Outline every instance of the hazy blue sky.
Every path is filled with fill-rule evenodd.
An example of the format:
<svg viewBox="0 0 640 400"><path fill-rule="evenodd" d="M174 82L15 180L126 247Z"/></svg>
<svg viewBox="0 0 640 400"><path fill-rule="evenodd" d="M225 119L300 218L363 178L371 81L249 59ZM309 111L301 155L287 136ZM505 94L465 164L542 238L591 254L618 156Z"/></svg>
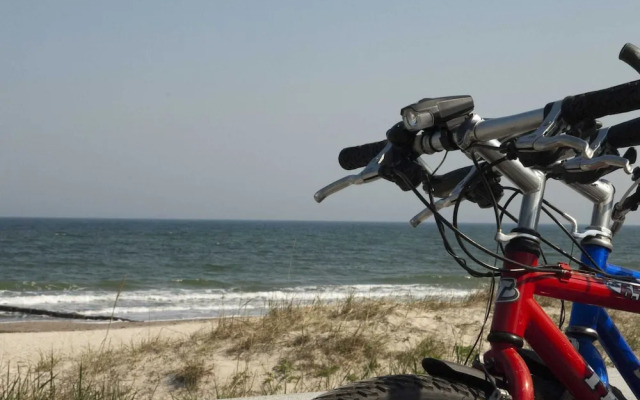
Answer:
<svg viewBox="0 0 640 400"><path fill-rule="evenodd" d="M383 139L386 129L399 119L400 108L423 97L469 94L475 98L476 111L488 118L539 108L551 100L636 79L638 75L616 57L624 42L640 43L640 1L574 1L315 1L135 1L3 1L0 10L0 216L217 218L406 221L423 207L411 196L382 181L344 191L317 205L311 197L317 189L345 174L336 163L340 148ZM584 223L591 207L557 185L551 185L552 199L573 209ZM466 220L488 220L491 214L467 207ZM452 169L468 162L453 156L444 169ZM430 160L435 166L440 154Z"/></svg>

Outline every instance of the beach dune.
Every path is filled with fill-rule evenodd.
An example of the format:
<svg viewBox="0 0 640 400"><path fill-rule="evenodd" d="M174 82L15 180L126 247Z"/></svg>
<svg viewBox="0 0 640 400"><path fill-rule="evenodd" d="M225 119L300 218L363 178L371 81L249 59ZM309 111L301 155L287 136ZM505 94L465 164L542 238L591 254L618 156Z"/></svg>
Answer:
<svg viewBox="0 0 640 400"><path fill-rule="evenodd" d="M6 387L17 380L32 384L41 376L56 376L56 391L75 390L80 375L89 388L114 388L133 397L116 398L154 399L207 398L226 398L287 393L324 391L353 381L379 375L422 372L420 359L430 356L461 362L470 354L488 349L485 340L480 340L480 347L472 348L485 318L485 299L479 294L466 300L422 301L361 300L352 298L338 304L318 304L302 307L287 303L273 307L262 317L231 317L203 320L134 323L130 322L100 323L53 321L4 323L0 325L0 362L4 370L0 375L0 385ZM620 326L635 326L634 315L619 314ZM559 317L559 306L550 302L546 307L553 319Z"/></svg>
<svg viewBox="0 0 640 400"><path fill-rule="evenodd" d="M290 303L275 305L262 317L232 317L204 320L153 322L118 322L110 323L51 321L5 323L0 326L0 362L8 376L25 376L25 370L37 373L54 371L55 375L73 384L81 366L86 377L91 377L97 385L117 382L119 386L137 394L137 398L169 398L183 392L197 392L209 397L229 397L326 390L353 380L388 373L415 372L421 358L427 354L459 359L475 340L483 315L483 300L438 302L430 301L396 302L389 300L361 300L350 298L339 304L317 304L300 308Z"/></svg>

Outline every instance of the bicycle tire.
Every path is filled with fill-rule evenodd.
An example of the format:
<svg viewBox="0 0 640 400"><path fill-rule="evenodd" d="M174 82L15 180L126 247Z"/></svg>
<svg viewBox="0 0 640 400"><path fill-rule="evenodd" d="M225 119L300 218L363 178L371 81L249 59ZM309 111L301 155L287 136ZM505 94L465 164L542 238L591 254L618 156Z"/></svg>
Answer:
<svg viewBox="0 0 640 400"><path fill-rule="evenodd" d="M490 394L479 388L471 387L465 384L427 375L388 375L357 382L332 390L317 397L313 400L437 400L486 400Z"/></svg>

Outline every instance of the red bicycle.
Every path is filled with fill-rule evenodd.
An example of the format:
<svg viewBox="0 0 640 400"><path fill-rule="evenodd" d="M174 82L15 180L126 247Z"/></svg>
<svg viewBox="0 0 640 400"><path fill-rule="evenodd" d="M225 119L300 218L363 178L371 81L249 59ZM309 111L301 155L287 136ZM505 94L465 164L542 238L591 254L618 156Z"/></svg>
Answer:
<svg viewBox="0 0 640 400"><path fill-rule="evenodd" d="M546 180L550 178L561 180L596 204L590 229L599 230L605 237L610 226L613 206L613 188L600 177L617 169L630 173L635 154L630 152L623 157L618 155L617 148L640 144L640 118L602 130L595 122L595 118L640 109L640 81L570 97L549 104L544 108L502 118L484 119L473 113L473 101L470 96L456 96L422 100L401 110L403 121L387 131L387 141L344 149L338 160L347 169L365 167L361 173L343 178L317 192L314 199L319 202L328 196L352 184L368 183L381 177L395 182L404 190L413 190L428 208L411 220L414 226L432 214L441 230L447 227L464 236L438 213L439 209L469 199L483 206L497 203L495 197L501 194L496 173L509 178L522 194L517 227L507 235L498 230L496 237L499 242L506 243L502 268L493 268L483 276L500 276L494 305L495 309L488 338L491 349L469 367L434 359L423 359L423 365L428 375L401 375L381 377L348 385L322 395L317 399L511 399L520 400L566 398L565 389L576 399L622 399L620 392L605 385L571 343L534 299L535 295L588 304L636 313L640 313L640 284L635 279L608 275L588 264L578 271L563 263L539 265L541 246L537 226L543 206ZM420 155L453 150L464 151L473 161L475 165L444 175L436 175L421 162ZM415 188L424 183L430 200L425 199ZM525 341L533 350L523 349Z"/></svg>

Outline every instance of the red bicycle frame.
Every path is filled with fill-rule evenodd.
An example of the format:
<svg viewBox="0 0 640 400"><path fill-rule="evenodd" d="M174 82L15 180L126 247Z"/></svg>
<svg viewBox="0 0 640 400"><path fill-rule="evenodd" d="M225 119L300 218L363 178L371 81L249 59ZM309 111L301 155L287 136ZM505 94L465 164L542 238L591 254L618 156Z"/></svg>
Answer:
<svg viewBox="0 0 640 400"><path fill-rule="evenodd" d="M538 266L538 256L535 252L519 249L516 238L507 248L507 258L514 261L505 263L498 290L490 335L491 349L485 356L485 363L493 366L506 377L510 394L514 400L534 400L534 393L531 375L524 361L517 351L524 339L541 358L555 375L576 398L585 400L616 399L574 347L534 299L534 294L571 301L640 313L640 285L593 276L564 267L560 272L533 272L525 270L514 262L534 266Z"/></svg>

